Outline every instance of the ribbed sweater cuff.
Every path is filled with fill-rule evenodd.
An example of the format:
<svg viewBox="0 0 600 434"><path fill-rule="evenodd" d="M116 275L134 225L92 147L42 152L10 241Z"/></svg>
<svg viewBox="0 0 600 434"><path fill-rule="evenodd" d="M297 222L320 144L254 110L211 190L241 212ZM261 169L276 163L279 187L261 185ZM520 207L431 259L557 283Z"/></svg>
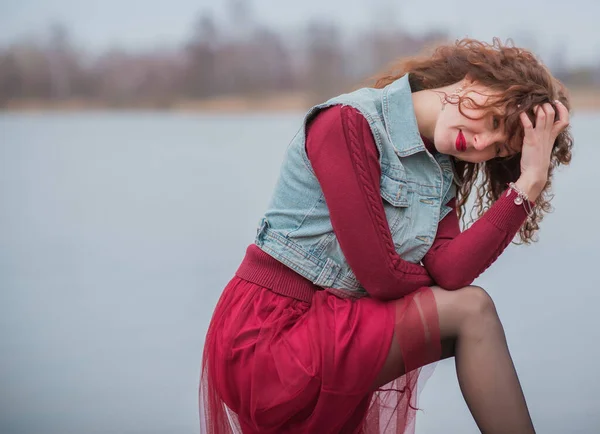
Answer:
<svg viewBox="0 0 600 434"><path fill-rule="evenodd" d="M527 218L527 212L524 204L518 205L514 203L515 196L514 191L508 198L506 195L508 190L505 190L493 205L483 216L483 217L499 229L503 231L516 233ZM529 204L532 208L534 204L530 202Z"/></svg>

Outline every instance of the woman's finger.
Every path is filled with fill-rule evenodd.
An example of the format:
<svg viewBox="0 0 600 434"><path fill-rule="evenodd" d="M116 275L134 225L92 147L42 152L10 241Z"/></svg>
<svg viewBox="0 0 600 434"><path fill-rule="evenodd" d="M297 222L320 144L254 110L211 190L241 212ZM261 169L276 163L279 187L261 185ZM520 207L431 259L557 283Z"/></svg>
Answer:
<svg viewBox="0 0 600 434"><path fill-rule="evenodd" d="M540 130L544 129L546 121L546 114L544 111L542 106L536 106L534 109L536 116L535 127L536 131L540 131Z"/></svg>
<svg viewBox="0 0 600 434"><path fill-rule="evenodd" d="M525 134L528 134L532 129L533 131L533 125L526 112L521 112L519 116L522 124L525 131Z"/></svg>
<svg viewBox="0 0 600 434"><path fill-rule="evenodd" d="M551 129L554 124L555 117L555 113L554 109L550 103L544 103L542 106L543 113L545 114L544 127L549 130Z"/></svg>
<svg viewBox="0 0 600 434"><path fill-rule="evenodd" d="M565 128L569 126L570 122L570 115L568 110L566 106L559 101L557 99L555 102L558 115L553 127L553 133L556 135L560 134Z"/></svg>

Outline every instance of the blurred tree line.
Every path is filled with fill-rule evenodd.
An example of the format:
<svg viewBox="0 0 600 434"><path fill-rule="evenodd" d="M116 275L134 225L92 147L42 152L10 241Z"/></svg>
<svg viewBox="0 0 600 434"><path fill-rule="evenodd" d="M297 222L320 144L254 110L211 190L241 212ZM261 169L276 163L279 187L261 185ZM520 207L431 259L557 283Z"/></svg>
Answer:
<svg viewBox="0 0 600 434"><path fill-rule="evenodd" d="M54 25L43 42L21 41L0 49L0 107L5 107L15 101L49 101L80 100L92 104L114 107L168 107L180 101L208 99L225 96L256 98L289 93L307 95L312 103L355 87L397 57L416 54L424 48L449 38L440 32L414 36L388 26L385 30L372 28L347 37L338 26L327 22L311 21L301 32L292 34L278 33L255 22L246 0L230 0L232 21L225 26L208 13L201 14L194 24L188 41L176 49L156 49L149 52L129 52L116 49L94 56L77 47L65 26ZM600 85L600 67L571 70L561 64L562 56L558 53L551 67L557 76L567 83L584 86Z"/></svg>

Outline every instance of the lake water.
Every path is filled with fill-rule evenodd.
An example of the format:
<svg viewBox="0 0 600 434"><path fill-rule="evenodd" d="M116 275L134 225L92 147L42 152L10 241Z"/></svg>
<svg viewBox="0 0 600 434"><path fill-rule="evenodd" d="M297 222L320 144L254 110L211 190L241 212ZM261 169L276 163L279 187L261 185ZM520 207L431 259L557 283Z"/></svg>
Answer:
<svg viewBox="0 0 600 434"><path fill-rule="evenodd" d="M161 433L198 433L197 386L204 334L221 289L232 276L254 234L257 223L268 201L285 148L298 127L302 114L219 116L161 113L96 113L88 114L0 114L0 432L4 434ZM599 232L598 175L600 113L577 113L572 121L576 144L572 165L555 176L555 212L544 219L539 243L529 247L512 246L476 283L487 289L496 302L538 433L600 433L600 315ZM459 391L452 359L439 363L422 396L417 433L478 433Z"/></svg>

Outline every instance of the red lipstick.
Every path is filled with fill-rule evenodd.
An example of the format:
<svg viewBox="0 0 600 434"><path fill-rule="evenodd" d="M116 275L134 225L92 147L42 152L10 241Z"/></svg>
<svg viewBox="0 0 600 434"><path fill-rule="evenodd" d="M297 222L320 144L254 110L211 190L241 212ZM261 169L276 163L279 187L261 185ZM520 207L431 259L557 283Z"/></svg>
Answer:
<svg viewBox="0 0 600 434"><path fill-rule="evenodd" d="M462 152L466 151L466 140L464 135L460 129L455 142L455 146L457 150L457 151Z"/></svg>

